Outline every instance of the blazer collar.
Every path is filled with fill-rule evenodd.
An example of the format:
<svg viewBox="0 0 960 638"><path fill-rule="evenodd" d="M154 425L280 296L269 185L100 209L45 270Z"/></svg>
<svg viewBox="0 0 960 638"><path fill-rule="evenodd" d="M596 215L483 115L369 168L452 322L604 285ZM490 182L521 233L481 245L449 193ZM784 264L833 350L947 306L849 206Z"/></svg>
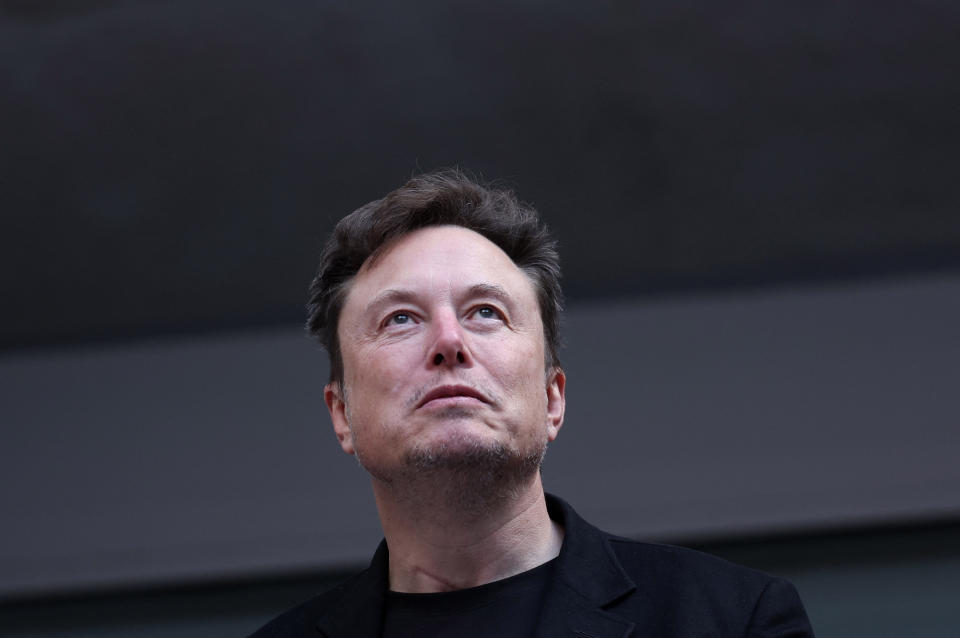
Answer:
<svg viewBox="0 0 960 638"><path fill-rule="evenodd" d="M564 526L565 534L557 565L557 577L547 593L541 613L536 637L576 636L580 638L622 638L630 635L635 624L605 609L636 590L636 586L622 568L609 543L609 536L585 521L563 500L547 493L547 505L551 518Z"/></svg>
<svg viewBox="0 0 960 638"><path fill-rule="evenodd" d="M632 633L633 623L603 609L634 591L636 587L621 567L610 546L607 535L581 519L567 503L557 497L546 494L547 505L551 518L564 526L565 536L556 567L556 577L546 593L536 637L576 636L580 638L622 638ZM379 638L386 592L388 587L388 549L385 541L381 541L368 569L343 584L341 597L315 622L317 629L330 638Z"/></svg>

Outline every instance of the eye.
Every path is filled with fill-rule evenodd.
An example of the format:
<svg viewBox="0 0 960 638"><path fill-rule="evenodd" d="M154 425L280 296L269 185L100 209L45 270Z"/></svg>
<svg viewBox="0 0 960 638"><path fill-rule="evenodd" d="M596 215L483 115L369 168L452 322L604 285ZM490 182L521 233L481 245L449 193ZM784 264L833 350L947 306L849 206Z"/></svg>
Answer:
<svg viewBox="0 0 960 638"><path fill-rule="evenodd" d="M402 310L393 312L385 317L380 324L381 329L411 325L417 322L416 316L412 312Z"/></svg>
<svg viewBox="0 0 960 638"><path fill-rule="evenodd" d="M387 322L391 324L400 325L409 323L411 319L410 315L404 312L398 312L393 314L388 318Z"/></svg>
<svg viewBox="0 0 960 638"><path fill-rule="evenodd" d="M481 306L475 310L476 316L482 319L501 319L502 317L499 311L495 308L491 306Z"/></svg>

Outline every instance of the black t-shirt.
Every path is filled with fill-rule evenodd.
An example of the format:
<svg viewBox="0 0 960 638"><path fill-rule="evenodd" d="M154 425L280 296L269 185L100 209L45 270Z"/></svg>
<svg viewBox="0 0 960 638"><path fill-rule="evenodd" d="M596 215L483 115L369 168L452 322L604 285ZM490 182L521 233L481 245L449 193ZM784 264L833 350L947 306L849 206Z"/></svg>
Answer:
<svg viewBox="0 0 960 638"><path fill-rule="evenodd" d="M383 638L487 638L493 636L500 638L531 638L537 625L544 593L552 577L556 558L535 568L508 578L472 588L448 592L419 594L388 592L385 609Z"/></svg>

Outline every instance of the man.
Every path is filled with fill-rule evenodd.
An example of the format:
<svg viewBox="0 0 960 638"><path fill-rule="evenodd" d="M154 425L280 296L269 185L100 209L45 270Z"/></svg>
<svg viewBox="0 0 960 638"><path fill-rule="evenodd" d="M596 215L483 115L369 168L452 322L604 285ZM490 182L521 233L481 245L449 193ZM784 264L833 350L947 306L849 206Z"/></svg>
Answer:
<svg viewBox="0 0 960 638"><path fill-rule="evenodd" d="M544 494L539 468L548 443L556 438L564 419L566 378L558 360L561 297L557 248L535 211L519 203L511 193L479 185L454 170L423 175L342 219L326 247L311 290L309 328L329 350L332 376L323 393L340 446L368 471L385 536L369 569L338 587L282 615L256 633L255 637L536 636L622 637L627 636L812 636L798 595L789 583L692 551L616 538L588 525L563 501Z"/></svg>

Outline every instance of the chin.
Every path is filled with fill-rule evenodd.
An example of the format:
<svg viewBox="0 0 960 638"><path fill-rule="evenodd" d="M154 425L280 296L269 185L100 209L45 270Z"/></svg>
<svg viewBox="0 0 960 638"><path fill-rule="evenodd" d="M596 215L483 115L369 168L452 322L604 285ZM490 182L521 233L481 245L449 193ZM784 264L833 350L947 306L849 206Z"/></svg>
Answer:
<svg viewBox="0 0 960 638"><path fill-rule="evenodd" d="M357 446L357 458L361 465L373 477L390 484L431 485L436 489L465 485L478 489L491 488L500 483L507 487L538 473L547 447L547 439L503 440L504 432L477 418L475 413L452 407L444 412L445 419L428 423L416 428L417 434L412 436L416 441L386 458L366 455L365 446Z"/></svg>
<svg viewBox="0 0 960 638"><path fill-rule="evenodd" d="M418 445L407 452L404 459L406 466L418 472L444 471L468 474L525 474L538 471L545 451L546 443L527 449L518 449L507 445L491 436L467 430L455 430L422 445Z"/></svg>
<svg viewBox="0 0 960 638"><path fill-rule="evenodd" d="M433 458L440 459L473 458L493 460L509 455L509 448L496 438L486 425L461 421L433 426L430 435L407 451L405 456L408 463L417 459Z"/></svg>

